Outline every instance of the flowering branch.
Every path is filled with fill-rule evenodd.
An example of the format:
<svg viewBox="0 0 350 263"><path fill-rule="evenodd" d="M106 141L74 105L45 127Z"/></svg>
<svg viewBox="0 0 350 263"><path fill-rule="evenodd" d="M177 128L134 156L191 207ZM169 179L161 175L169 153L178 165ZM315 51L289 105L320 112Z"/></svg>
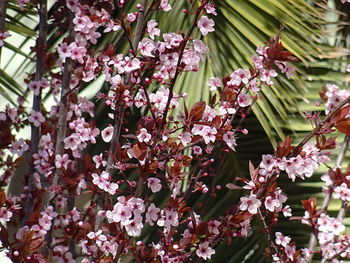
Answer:
<svg viewBox="0 0 350 263"><path fill-rule="evenodd" d="M121 128L124 117L125 106L123 102L120 102L114 114L114 118L115 120L113 134L110 145L107 164L106 171L110 174L113 168L114 159L116 152L116 146L119 140ZM147 4L148 0L142 0L136 27L133 41L131 47L133 51L133 56L136 56L136 50L139 43L144 25L145 11ZM99 230L102 222L102 218L97 214L102 210L105 200L106 196L104 193L103 196L99 198L96 210L97 215L94 229L97 231ZM126 85L129 85L130 78L131 74L128 74L125 81Z"/></svg>
<svg viewBox="0 0 350 263"><path fill-rule="evenodd" d="M312 132L311 132L296 146L294 148L290 155L290 156L294 156L297 155L301 148L311 139L316 135L324 128L325 124L332 120L333 117L339 112L341 108L350 102L350 95L348 98L343 101L335 108L314 128Z"/></svg>
<svg viewBox="0 0 350 263"><path fill-rule="evenodd" d="M337 158L336 163L336 165L335 169L340 168L342 164L345 157L346 151L348 150L349 142L350 137L346 135L340 151ZM334 186L334 184L332 184L326 189L319 213L320 214L321 214L327 211L328 206L331 199ZM309 241L308 250L312 252L315 249L317 241L316 233L312 231ZM342 207L338 214L338 219L342 219L344 212L345 211L341 212L343 209L344 202L343 201L342 206ZM308 260L308 262L311 262L313 257L314 253L310 253Z"/></svg>

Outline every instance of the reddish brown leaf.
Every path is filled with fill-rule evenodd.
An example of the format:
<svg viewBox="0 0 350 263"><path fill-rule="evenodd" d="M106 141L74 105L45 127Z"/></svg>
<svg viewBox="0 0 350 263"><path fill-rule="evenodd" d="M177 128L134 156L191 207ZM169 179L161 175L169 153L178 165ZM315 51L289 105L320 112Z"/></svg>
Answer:
<svg viewBox="0 0 350 263"><path fill-rule="evenodd" d="M189 118L193 121L197 121L201 119L205 110L206 104L204 101L198 101L200 102L196 102L192 107L190 111Z"/></svg>
<svg viewBox="0 0 350 263"><path fill-rule="evenodd" d="M32 254L36 252L42 247L44 243L42 238L40 237L36 238L30 240L28 245L27 247L29 254Z"/></svg>
<svg viewBox="0 0 350 263"><path fill-rule="evenodd" d="M196 226L195 233L199 235L203 235L207 233L208 227L208 223L206 222L202 222Z"/></svg>
<svg viewBox="0 0 350 263"><path fill-rule="evenodd" d="M293 150L294 146L291 145L291 143L292 139L288 136L287 136L284 141L278 143L275 151L275 155L277 158L281 158L289 155L292 150Z"/></svg>
<svg viewBox="0 0 350 263"><path fill-rule="evenodd" d="M350 136L350 118L346 118L348 119L345 119L341 121L337 122L337 124L335 126L337 130L349 136Z"/></svg>

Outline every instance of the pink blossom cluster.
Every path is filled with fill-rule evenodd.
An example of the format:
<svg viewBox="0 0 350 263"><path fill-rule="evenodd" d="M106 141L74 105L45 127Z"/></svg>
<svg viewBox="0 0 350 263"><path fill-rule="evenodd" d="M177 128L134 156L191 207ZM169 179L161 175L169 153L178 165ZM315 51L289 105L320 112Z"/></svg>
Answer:
<svg viewBox="0 0 350 263"><path fill-rule="evenodd" d="M334 109L336 107L343 101L350 96L350 91L345 89L340 89L337 85L333 84L326 84L324 95L326 99L326 105L325 103L326 109L325 111L327 115L332 109ZM350 117L350 111L347 116L345 117Z"/></svg>

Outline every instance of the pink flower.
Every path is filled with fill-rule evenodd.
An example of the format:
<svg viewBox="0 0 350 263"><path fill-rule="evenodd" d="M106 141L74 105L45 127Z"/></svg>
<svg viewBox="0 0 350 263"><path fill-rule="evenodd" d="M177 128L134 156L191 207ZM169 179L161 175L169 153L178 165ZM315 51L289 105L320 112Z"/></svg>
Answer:
<svg viewBox="0 0 350 263"><path fill-rule="evenodd" d="M209 242L205 242L200 244L196 251L197 256L203 258L205 260L210 259L213 254L215 254L215 250L210 247L209 246Z"/></svg>
<svg viewBox="0 0 350 263"><path fill-rule="evenodd" d="M249 80L250 74L247 70L243 69L239 69L235 71L230 75L231 78L229 82L226 83L229 85L235 86L239 86L243 83L244 85L248 84Z"/></svg>
<svg viewBox="0 0 350 263"><path fill-rule="evenodd" d="M148 185L147 183L148 188L150 188L153 193L159 192L160 191L162 187L161 182L161 180L157 178L152 177L147 179Z"/></svg>
<svg viewBox="0 0 350 263"><path fill-rule="evenodd" d="M261 206L261 202L257 197L255 194L252 194L248 197L241 197L240 199L241 203L239 208L243 211L249 210L247 211L252 214L257 214L257 211L260 206Z"/></svg>
<svg viewBox="0 0 350 263"><path fill-rule="evenodd" d="M206 11L207 14L212 14L216 16L217 15L215 7L213 4L206 4L204 7Z"/></svg>
<svg viewBox="0 0 350 263"><path fill-rule="evenodd" d="M128 22L134 22L135 21L137 17L135 13L129 13L128 12L127 17Z"/></svg>
<svg viewBox="0 0 350 263"><path fill-rule="evenodd" d="M183 37L181 35L174 33L166 33L168 34L163 34L163 38L166 43L165 42L165 47L171 49L171 48L180 46L180 44L183 40ZM177 63L177 59L173 61ZM179 55L176 53L175 53L175 54Z"/></svg>
<svg viewBox="0 0 350 263"><path fill-rule="evenodd" d="M63 167L66 169L67 169L67 167L70 161L69 158L68 154L64 154L63 156L59 155L56 155L55 165L57 169L61 169L59 168Z"/></svg>
<svg viewBox="0 0 350 263"><path fill-rule="evenodd" d="M146 215L146 222L151 225L153 226L154 223L153 222L157 221L160 213L160 209L156 207L153 203L151 203L147 210Z"/></svg>
<svg viewBox="0 0 350 263"><path fill-rule="evenodd" d="M10 221L10 220L12 216L14 214L5 207L1 207L0 210L0 219L6 221Z"/></svg>
<svg viewBox="0 0 350 263"><path fill-rule="evenodd" d="M270 196L268 196L265 200L264 204L267 210L271 211L272 212L273 212L277 209L275 208L279 208L281 207L281 203L278 201L280 200L274 199Z"/></svg>
<svg viewBox="0 0 350 263"><path fill-rule="evenodd" d="M168 0L161 0L160 8L164 11L167 12L171 10L171 6L168 2Z"/></svg>
<svg viewBox="0 0 350 263"><path fill-rule="evenodd" d="M154 41L150 39L144 38L139 44L138 48L139 48L142 55L145 56L153 57L155 56L151 53L155 50L156 47Z"/></svg>
<svg viewBox="0 0 350 263"><path fill-rule="evenodd" d="M205 128L202 134L202 136L206 144L211 143L209 142L213 142L214 143L216 139L216 136L214 136L218 133L217 132L216 128L207 126L205 126Z"/></svg>
<svg viewBox="0 0 350 263"><path fill-rule="evenodd" d="M71 149L72 151L76 150L81 143L80 136L78 134L74 133L68 137L64 139L65 146L63 147L66 149Z"/></svg>
<svg viewBox="0 0 350 263"><path fill-rule="evenodd" d="M130 222L126 225L125 226L125 230L126 230L128 235L134 237L139 237L141 235L141 231L143 227L142 221L142 217L136 217L132 220L127 220Z"/></svg>
<svg viewBox="0 0 350 263"><path fill-rule="evenodd" d="M151 134L149 134L145 128L141 128L139 136L138 134L137 137L139 141L139 142L143 142L148 143L151 139L151 137L152 139Z"/></svg>
<svg viewBox="0 0 350 263"><path fill-rule="evenodd" d="M214 91L218 89L217 88L222 86L223 85L221 79L213 77L212 78L211 77L207 83L208 86L210 86L210 91Z"/></svg>
<svg viewBox="0 0 350 263"><path fill-rule="evenodd" d="M159 226L164 227L167 232L170 231L171 226L177 226L179 225L178 214L177 212L169 209L166 209L161 211L161 217L158 219L157 224Z"/></svg>
<svg viewBox="0 0 350 263"><path fill-rule="evenodd" d="M69 49L71 50L71 58L74 60L76 60L82 64L84 63L83 58L86 54L87 51L85 47L83 46L78 46L76 42L74 42L69 45Z"/></svg>
<svg viewBox="0 0 350 263"><path fill-rule="evenodd" d="M214 221L209 221L208 224L208 229L209 233L216 234L214 235L219 235L220 232L219 231L218 227L220 226L220 222L216 220L212 220Z"/></svg>
<svg viewBox="0 0 350 263"><path fill-rule="evenodd" d="M269 154L267 155L263 155L262 158L262 162L260 164L260 168L262 168L268 171L269 172L271 172L275 166L276 160L275 162L275 157Z"/></svg>
<svg viewBox="0 0 350 263"><path fill-rule="evenodd" d="M237 146L236 141L234 134L234 132L230 131L226 132L223 136L223 139L230 148L234 151L235 151L235 147Z"/></svg>
<svg viewBox="0 0 350 263"><path fill-rule="evenodd" d="M41 88L41 83L37 81L33 81L28 84L28 88L33 91L36 96L38 96L40 92Z"/></svg>
<svg viewBox="0 0 350 263"><path fill-rule="evenodd" d="M67 57L71 57L71 48L67 45L68 44L64 42L62 43L58 46L57 50L59 54L59 56L62 61L62 62L66 62L65 61Z"/></svg>
<svg viewBox="0 0 350 263"><path fill-rule="evenodd" d="M291 217L292 215L292 210L289 205L287 205L281 210L284 216L287 217Z"/></svg>
<svg viewBox="0 0 350 263"><path fill-rule="evenodd" d="M10 146L12 148L8 149L12 152L10 153L21 155L26 151L29 149L29 145L22 139L19 139L19 140L12 142Z"/></svg>
<svg viewBox="0 0 350 263"><path fill-rule="evenodd" d="M183 145L185 146L189 143L191 142L192 138L191 139L191 134L189 132L185 132L185 133L179 135L178 137Z"/></svg>
<svg viewBox="0 0 350 263"><path fill-rule="evenodd" d="M349 202L350 200L350 189L348 188L346 183L342 183L340 186L336 186L334 189L334 198L339 199L343 200L341 201Z"/></svg>
<svg viewBox="0 0 350 263"><path fill-rule="evenodd" d="M237 100L240 107L245 107L249 106L251 102L250 101L250 96L246 94L242 93L240 95L239 93Z"/></svg>
<svg viewBox="0 0 350 263"><path fill-rule="evenodd" d="M28 118L28 121L32 123L35 127L39 127L45 120L45 119L41 112L37 112L33 110L32 109L31 114Z"/></svg>
<svg viewBox="0 0 350 263"><path fill-rule="evenodd" d="M206 16L202 16L200 20L198 21L197 25L201 32L203 36L205 36L210 32L216 31L214 29L215 22L211 19L210 19Z"/></svg>
<svg viewBox="0 0 350 263"><path fill-rule="evenodd" d="M284 247L288 247L287 246L291 240L291 238L287 236L285 236L280 232L276 232L275 235L276 235L276 239L275 241L277 245L280 245Z"/></svg>
<svg viewBox="0 0 350 263"><path fill-rule="evenodd" d="M102 166L106 166L107 162L103 160L103 157L102 153L99 155L92 156L94 157L92 158L96 165L97 170L102 164Z"/></svg>
<svg viewBox="0 0 350 263"><path fill-rule="evenodd" d="M140 68L141 62L136 58L130 59L126 57L125 60L126 60L126 64L124 68L125 72L131 72Z"/></svg>
<svg viewBox="0 0 350 263"><path fill-rule="evenodd" d="M103 140L108 143L109 142L111 141L113 136L114 128L113 126L109 126L107 127L103 130L102 131L101 133L102 137Z"/></svg>
<svg viewBox="0 0 350 263"><path fill-rule="evenodd" d="M277 75L278 75L276 71L272 69L270 70L261 69L260 71L261 73L260 81L261 79L261 81L266 83L266 85L271 86L273 85L273 82L271 81L271 77L277 77Z"/></svg>
<svg viewBox="0 0 350 263"><path fill-rule="evenodd" d="M350 72L350 65L349 63L346 67L346 72ZM350 0L349 0L349 1L350 1Z"/></svg>
<svg viewBox="0 0 350 263"><path fill-rule="evenodd" d="M148 32L151 39L154 39L154 36L159 36L160 34L160 29L157 28L158 24L155 20L149 20L147 23L147 32Z"/></svg>
<svg viewBox="0 0 350 263"><path fill-rule="evenodd" d="M202 150L200 146L193 146L192 149L194 154L197 155L201 155L202 154Z"/></svg>
<svg viewBox="0 0 350 263"><path fill-rule="evenodd" d="M117 189L119 188L118 184L110 182L110 176L108 172L103 171L100 176L98 174L94 173L92 174L93 180L92 179L93 184L97 185L99 188L113 195L115 194Z"/></svg>
<svg viewBox="0 0 350 263"><path fill-rule="evenodd" d="M11 121L15 122L16 120L17 115L18 117L18 112L16 108L12 108L8 106L10 105L7 105L6 108L6 112L9 117L11 120Z"/></svg>

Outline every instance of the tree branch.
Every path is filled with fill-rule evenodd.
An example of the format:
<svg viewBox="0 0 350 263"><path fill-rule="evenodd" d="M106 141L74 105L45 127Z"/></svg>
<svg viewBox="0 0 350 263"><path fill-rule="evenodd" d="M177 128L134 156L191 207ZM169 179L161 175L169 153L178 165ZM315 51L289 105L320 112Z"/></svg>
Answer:
<svg viewBox="0 0 350 263"><path fill-rule="evenodd" d="M39 35L36 42L37 58L36 66L35 81L40 81L44 75L45 71L45 61L47 38L47 31L48 27L47 22L48 17L47 14L47 0L40 0L39 7ZM24 216L22 221L22 225L25 223L33 209L33 194L35 190L35 182L34 174L35 170L32 158L33 154L38 153L38 148L40 131L40 127L37 127L32 124L31 127L31 141L29 161L30 165L29 170L28 187L28 191L26 199L25 206ZM32 109L37 112L41 112L41 90L38 95L34 94L33 99L33 104Z"/></svg>
<svg viewBox="0 0 350 263"><path fill-rule="evenodd" d="M302 147L319 132L320 132L324 125L334 117L343 106L350 102L350 96L341 103L333 110L316 126L313 131L308 134L299 144L295 147L290 155L293 156L297 155L297 154Z"/></svg>
<svg viewBox="0 0 350 263"><path fill-rule="evenodd" d="M125 106L123 102L118 105L114 115L115 122L114 123L114 130L109 150L108 160L107 163L106 170L109 174L112 172L114 160L113 159L116 153L116 146L119 140L121 129L122 123L124 118ZM139 42L141 38L142 32L144 26L145 10L146 9L148 0L142 0L141 3L141 8L140 8L133 41L132 42L132 46L133 54L130 54L134 57L136 56L136 52ZM98 214L103 208L105 201L106 197L106 193L103 193L98 200L97 204L96 213L96 218L94 230L97 231L100 229L103 219L102 217L98 216ZM128 74L125 81L126 84L129 84L130 80L131 74Z"/></svg>
<svg viewBox="0 0 350 263"><path fill-rule="evenodd" d="M349 146L350 138L350 136L345 136L341 149L337 158L336 163L335 169L340 168L344 159ZM322 203L321 205L320 214L326 211L327 211L328 206L331 199L332 193L332 189L334 186L332 183L332 185L328 187ZM316 246L317 240L316 236L314 232L312 232L309 241L308 249L312 252L315 248ZM338 219L343 219L345 214L345 206L347 209L347 203L343 201L342 207L338 214ZM308 258L308 262L311 262L313 257L313 253L310 253L310 257Z"/></svg>
<svg viewBox="0 0 350 263"><path fill-rule="evenodd" d="M61 93L61 97L59 109L59 117L57 127L57 132L55 150L55 155L59 154L61 156L64 152L64 140L66 136L67 117L69 106L69 97L65 95L69 92L72 67L72 62L70 58L67 58L64 65L62 81ZM69 19L68 40L68 44L73 41L74 37L73 24L73 14L70 12ZM61 174L60 170L56 170L53 177L51 185L54 186L58 186L60 179ZM47 243L46 248L50 248L53 236L53 228L52 226L47 235ZM48 199L46 203L49 204L53 201L56 195L56 191L50 191ZM52 251L48 251L49 253L49 258L51 258Z"/></svg>
<svg viewBox="0 0 350 263"><path fill-rule="evenodd" d="M1 0L0 3L0 33L3 33L5 30L6 11L7 10L8 0ZM1 46L0 48L0 62L1 60Z"/></svg>

